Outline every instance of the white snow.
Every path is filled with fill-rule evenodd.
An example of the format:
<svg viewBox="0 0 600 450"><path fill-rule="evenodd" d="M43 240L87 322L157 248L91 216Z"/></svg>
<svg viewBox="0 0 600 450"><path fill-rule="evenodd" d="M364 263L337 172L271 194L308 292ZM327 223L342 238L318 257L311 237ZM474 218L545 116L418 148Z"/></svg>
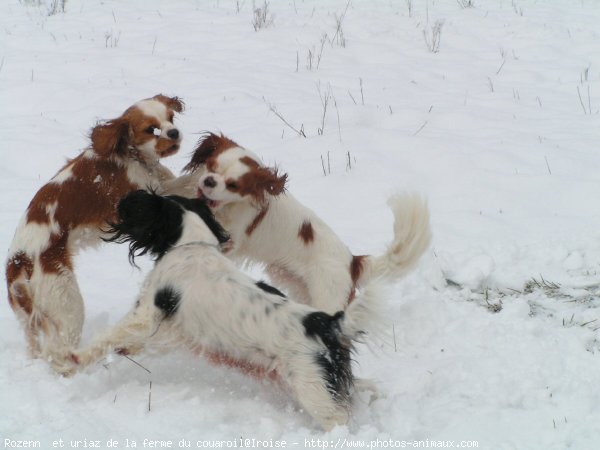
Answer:
<svg viewBox="0 0 600 450"><path fill-rule="evenodd" d="M151 440L200 442L241 438L286 441L288 448L303 448L312 438L332 447L347 438L346 444L401 444L476 441L482 449L592 449L600 446L600 169L600 4L594 0L474 0L474 7L462 9L457 1L351 0L346 12L347 0L293 0L268 2L270 26L254 31L252 10L265 4L248 0L172 1L67 0L65 12L49 15L51 0L6 0L0 3L0 193L0 239L7 251L15 229L34 192L88 144L88 132L97 120L114 118L136 101L161 93L183 97L188 107L176 122L184 137L181 152L165 161L176 173L185 165L200 131L220 131L289 173L289 190L331 225L356 254L382 252L391 236L392 217L384 203L395 191L416 190L429 198L435 242L415 273L395 284L390 294L386 344L374 352L362 346L356 356L356 375L374 380L382 396L369 405L367 393L358 395L351 423L324 434L281 388L208 363L183 350L166 356L143 355L135 359L152 373L121 357L68 379L57 377L44 362L27 359L23 334L5 298L0 305L0 448L18 440L35 440L45 449L61 438L65 448L118 441L116 448ZM118 320L133 304L139 285L152 262L140 259L142 271L129 267L124 246L105 245L77 257L77 272L86 303L85 342ZM426 42L438 20L442 23L438 53L429 52Z"/></svg>

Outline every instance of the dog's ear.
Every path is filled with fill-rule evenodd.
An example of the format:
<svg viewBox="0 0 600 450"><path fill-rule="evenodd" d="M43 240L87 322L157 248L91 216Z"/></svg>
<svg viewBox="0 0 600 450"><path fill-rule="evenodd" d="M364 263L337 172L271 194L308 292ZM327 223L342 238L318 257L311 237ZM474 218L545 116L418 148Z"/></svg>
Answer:
<svg viewBox="0 0 600 450"><path fill-rule="evenodd" d="M181 235L182 209L171 201L152 192L138 190L130 193L121 199L117 208L119 222L110 224L111 228L108 232L113 235L105 240L110 242L129 243L129 258L131 263L135 265L134 258L149 252L158 259L177 242Z"/></svg>
<svg viewBox="0 0 600 450"><path fill-rule="evenodd" d="M160 207L160 197L153 193L143 190L137 190L131 192L122 198L119 202L117 209L118 216L121 222L133 226L146 226L153 221L149 220L158 214Z"/></svg>
<svg viewBox="0 0 600 450"><path fill-rule="evenodd" d="M277 168L268 168L260 167L255 172L257 176L259 188L265 191L265 193L275 196L280 195L286 189L287 174L279 175Z"/></svg>
<svg viewBox="0 0 600 450"><path fill-rule="evenodd" d="M179 113L183 112L185 108L185 104L181 98L177 97L169 97L162 94L158 94L153 97L153 99L162 102L166 106L171 109Z"/></svg>
<svg viewBox="0 0 600 450"><path fill-rule="evenodd" d="M126 119L122 118L119 118L108 121L99 123L92 129L90 137L92 143L92 147L96 154L102 157L108 157L114 155L122 156L126 153L129 141L129 125Z"/></svg>
<svg viewBox="0 0 600 450"><path fill-rule="evenodd" d="M238 147L238 144L223 135L218 135L209 132L199 140L192 156L191 160L183 169L184 172L192 172L205 163L212 156L229 148Z"/></svg>
<svg viewBox="0 0 600 450"><path fill-rule="evenodd" d="M279 175L277 168L255 167L249 172L241 177L239 184L241 185L240 194L245 195L250 195L260 204L265 202L265 198L267 194L274 196L278 196L285 191L287 179L287 174Z"/></svg>

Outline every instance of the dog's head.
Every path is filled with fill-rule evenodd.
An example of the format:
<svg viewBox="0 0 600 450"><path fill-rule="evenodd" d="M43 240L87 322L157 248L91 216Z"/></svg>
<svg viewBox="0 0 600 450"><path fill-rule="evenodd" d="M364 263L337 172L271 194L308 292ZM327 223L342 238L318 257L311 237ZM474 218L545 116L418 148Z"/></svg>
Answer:
<svg viewBox="0 0 600 450"><path fill-rule="evenodd" d="M229 240L229 235L216 220L210 209L203 199L190 199L178 196L162 196L142 190L138 190L130 193L120 200L117 209L119 219L117 223L111 223L109 232L113 235L106 241L121 243L129 243L129 258L133 265L135 256L149 253L157 259L161 258L168 250L179 243L198 241L213 244L223 244Z"/></svg>
<svg viewBox="0 0 600 450"><path fill-rule="evenodd" d="M125 157L130 156L141 159L147 162L154 161L160 158L172 155L178 151L181 143L181 134L173 122L175 114L183 111L184 105L180 98L174 97L168 97L160 94L151 98L139 101L129 108L118 118L100 123L92 129L91 134L92 148L97 155L103 157L111 157L118 156Z"/></svg>
<svg viewBox="0 0 600 450"><path fill-rule="evenodd" d="M257 156L224 136L210 133L199 142L190 162L184 169L188 171L194 171L204 166L205 170L199 180L198 191L199 197L205 198L210 207L216 210L227 204L234 202L249 201L256 205L262 205L267 201L269 196L276 196L284 192L287 178L287 174L279 174L277 168L265 167Z"/></svg>

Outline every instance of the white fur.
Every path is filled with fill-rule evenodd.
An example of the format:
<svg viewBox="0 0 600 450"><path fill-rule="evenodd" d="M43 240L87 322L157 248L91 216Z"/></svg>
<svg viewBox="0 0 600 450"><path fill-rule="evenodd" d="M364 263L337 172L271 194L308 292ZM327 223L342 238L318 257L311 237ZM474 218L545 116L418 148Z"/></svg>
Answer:
<svg viewBox="0 0 600 450"><path fill-rule="evenodd" d="M345 308L354 288L350 270L353 255L332 229L312 211L286 192L276 196L266 194L266 204L259 205L247 196L243 197L226 189L226 183L239 177L249 171L248 167L239 160L245 155L259 161L255 155L240 147L233 147L218 155L216 172L206 170L199 179L198 187L206 198L213 201L216 217L230 233L233 241L233 250L227 255L240 260L263 263L274 284L287 287L292 297L305 302L325 312L332 313ZM372 277L383 277L392 281L412 269L428 246L431 238L428 209L425 202L416 194L394 195L389 202L394 218L394 237L386 252L380 256L369 256L363 259L363 269L357 282L359 286L365 283ZM300 228L305 220L311 223L315 240L306 244L299 236ZM263 208L268 208L266 215L250 235L246 232L248 227ZM214 187L207 186L205 182L211 176L217 183Z"/></svg>
<svg viewBox="0 0 600 450"><path fill-rule="evenodd" d="M122 321L87 348L74 354L80 367L85 367L103 357L106 353L117 349L135 352L145 348L163 350L184 343L207 354L223 354L276 372L289 386L302 407L326 429L348 422L350 405L336 400L328 390L315 356L325 348L320 341L306 335L302 320L308 313L316 312L313 308L266 293L255 286L255 282L241 271L218 251L217 242L199 217L192 213L184 212L184 233L178 243L161 258L145 281L137 305ZM369 319L370 306L364 306L362 298L358 298L342 321L343 339L354 339ZM169 285L182 296L177 312L168 319L154 303L156 292ZM377 297L377 287L369 285L366 296ZM378 304L378 298L370 298L369 303Z"/></svg>
<svg viewBox="0 0 600 450"><path fill-rule="evenodd" d="M60 184L73 176L73 168L72 164L66 167L62 170L50 180L51 183L55 183Z"/></svg>

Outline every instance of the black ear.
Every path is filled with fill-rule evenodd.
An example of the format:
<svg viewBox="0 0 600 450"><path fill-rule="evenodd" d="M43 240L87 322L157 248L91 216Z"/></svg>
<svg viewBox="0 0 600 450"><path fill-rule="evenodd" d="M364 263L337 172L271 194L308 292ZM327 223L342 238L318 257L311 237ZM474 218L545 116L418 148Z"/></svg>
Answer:
<svg viewBox="0 0 600 450"><path fill-rule="evenodd" d="M219 242L221 244L229 241L230 237L228 233L216 219L204 199L197 198L195 199L191 199L184 197L174 195L166 197L181 205L184 208L197 214L204 222Z"/></svg>
<svg viewBox="0 0 600 450"><path fill-rule="evenodd" d="M130 193L120 200L117 210L119 218L119 222L108 224L112 227L107 231L113 235L105 240L109 242L124 243L129 243L129 260L135 266L134 258L138 256L150 253L157 259L163 256L165 252L174 245L181 236L182 230L182 218L183 212L179 206L154 193L141 190L137 190Z"/></svg>

